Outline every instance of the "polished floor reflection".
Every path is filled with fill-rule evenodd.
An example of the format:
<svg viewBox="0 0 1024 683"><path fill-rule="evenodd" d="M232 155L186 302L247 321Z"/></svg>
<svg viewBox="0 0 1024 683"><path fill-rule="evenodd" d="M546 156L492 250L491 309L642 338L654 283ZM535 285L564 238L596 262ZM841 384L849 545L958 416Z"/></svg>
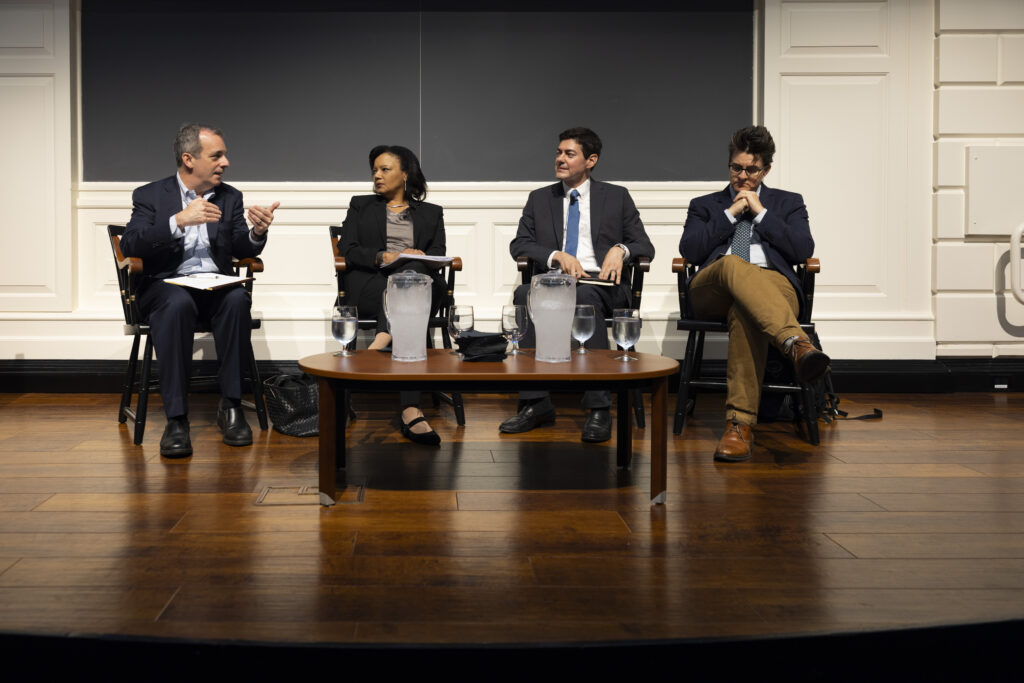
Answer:
<svg viewBox="0 0 1024 683"><path fill-rule="evenodd" d="M182 461L161 460L157 449L163 422L158 400L142 447L115 421L116 395L0 394L0 631L135 635L261 641L364 643L507 643L611 641L855 631L1024 618L1024 452L1019 425L1023 398L1020 394L896 395L844 396L843 406L855 414L882 407L883 421L822 424L822 446L810 447L787 424L761 425L752 462L716 465L710 458L721 426L721 399L703 396L684 437L669 438L668 505L649 506L649 434L635 429L633 470L616 470L614 446L579 443L583 414L572 397L561 399L558 424L525 435L500 436L496 426L515 409L514 396L466 396L467 427L457 429L449 407L426 410L445 442L436 450L402 441L386 397L359 397L346 485L365 487L363 501L323 509L297 489L316 485L317 441L260 431L249 449L220 444L213 395L193 399L193 458Z"/></svg>

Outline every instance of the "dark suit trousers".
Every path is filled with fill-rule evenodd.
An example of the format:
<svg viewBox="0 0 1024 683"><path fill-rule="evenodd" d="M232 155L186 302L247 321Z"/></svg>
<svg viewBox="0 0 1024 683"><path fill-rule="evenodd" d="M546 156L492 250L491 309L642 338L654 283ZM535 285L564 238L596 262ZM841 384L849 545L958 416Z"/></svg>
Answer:
<svg viewBox="0 0 1024 683"><path fill-rule="evenodd" d="M581 305L589 304L594 306L595 314L598 319L594 335L584 343L584 347L591 349L609 349L608 333L603 320L611 316L615 308L629 307L629 298L626 288L622 286L608 287L577 284L576 290L576 304ZM610 407L611 402L609 391L588 391L583 394L582 406L589 409ZM515 290L513 300L515 304L526 305L529 292L529 285L521 285ZM521 348L534 348L536 343L533 325L531 324L520 344ZM530 401L548 397L548 392L536 391L526 391L519 394L520 401Z"/></svg>
<svg viewBox="0 0 1024 683"><path fill-rule="evenodd" d="M191 369L194 329L198 321L208 322L214 336L216 353L219 361L218 381L223 398L238 400L241 396L241 364L246 358L251 342L251 298L242 286L238 286L212 291L193 290L156 280L151 282L139 296L140 313L150 322L152 339L160 366L161 392L165 412L168 418L188 414L187 396Z"/></svg>
<svg viewBox="0 0 1024 683"><path fill-rule="evenodd" d="M396 271L377 271L358 292L354 293L352 299L356 302L359 317L365 319L375 318L377 322L377 332L388 332L388 325L383 309L382 296L387 286L387 276ZM421 262L410 262L399 267L401 271L412 270L419 273L430 275L433 279L432 288L431 317L436 313L446 292L446 283L439 277L437 269L431 269ZM418 406L420 402L420 392L403 391L399 393L400 404L403 408L407 406Z"/></svg>

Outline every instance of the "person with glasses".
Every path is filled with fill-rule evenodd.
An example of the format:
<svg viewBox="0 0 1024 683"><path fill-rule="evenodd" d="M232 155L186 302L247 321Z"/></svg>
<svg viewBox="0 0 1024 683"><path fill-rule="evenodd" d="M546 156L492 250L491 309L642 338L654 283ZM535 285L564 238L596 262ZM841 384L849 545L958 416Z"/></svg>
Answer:
<svg viewBox="0 0 1024 683"><path fill-rule="evenodd" d="M749 126L734 132L729 143L729 186L721 191L694 199L690 203L680 243L680 255L700 267L689 283L689 298L696 318L726 319L729 329L727 376L726 427L713 459L726 462L746 461L752 456L753 440L752 426L756 423L768 347L774 345L793 362L797 378L804 383L815 380L827 371L830 360L808 338L796 321L804 298L793 268L813 255L814 246L806 207L800 194L766 187L763 182L771 167L776 145L764 126Z"/></svg>

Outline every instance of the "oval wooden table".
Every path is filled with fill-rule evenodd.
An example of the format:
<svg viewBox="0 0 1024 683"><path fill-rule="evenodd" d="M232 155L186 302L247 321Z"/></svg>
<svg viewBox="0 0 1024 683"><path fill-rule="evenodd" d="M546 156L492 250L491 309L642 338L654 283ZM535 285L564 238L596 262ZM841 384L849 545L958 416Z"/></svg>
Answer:
<svg viewBox="0 0 1024 683"><path fill-rule="evenodd" d="M336 472L345 467L346 449L345 423L349 410L347 392L408 390L481 392L486 391L514 392L522 389L575 392L591 390L609 390L617 393L617 465L629 468L632 452L632 427L629 392L635 388L650 388L652 392L651 441L651 504L664 504L666 491L667 429L666 409L667 378L679 369L676 360L657 355L633 353L639 360L631 363L612 359L623 352L615 350L597 350L581 355L574 353L570 361L562 363L537 363L531 353L507 357L503 362L467 362L443 349L428 350L427 360L417 362L395 362L387 352L360 350L348 358L326 353L300 359L299 366L303 371L319 378L319 489L321 504L332 505L336 503Z"/></svg>

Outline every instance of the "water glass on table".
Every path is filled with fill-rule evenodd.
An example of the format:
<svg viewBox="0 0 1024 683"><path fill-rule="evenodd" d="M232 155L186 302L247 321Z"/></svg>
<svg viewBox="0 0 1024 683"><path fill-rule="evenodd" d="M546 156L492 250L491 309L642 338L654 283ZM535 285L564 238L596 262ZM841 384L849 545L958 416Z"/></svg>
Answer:
<svg viewBox="0 0 1024 683"><path fill-rule="evenodd" d="M518 355L522 353L519 348L518 344L525 334L529 326L530 322L527 306L510 304L511 305L504 305L502 311L502 331L505 337L512 343L513 347L510 355Z"/></svg>
<svg viewBox="0 0 1024 683"><path fill-rule="evenodd" d="M342 350L333 355L347 357L354 355L347 347L356 338L358 330L358 315L356 306L333 306L331 325L332 334L336 341L342 344Z"/></svg>
<svg viewBox="0 0 1024 683"><path fill-rule="evenodd" d="M593 336L595 329L595 311L593 305L576 305L572 326L572 336L579 344L578 354L583 354L587 353L584 343Z"/></svg>
<svg viewBox="0 0 1024 683"><path fill-rule="evenodd" d="M475 324L473 307L469 305L453 305L449 311L448 324L448 330L453 341L457 341L462 335L474 329ZM461 353L457 351L451 351L450 355L456 355L461 357Z"/></svg>
<svg viewBox="0 0 1024 683"><path fill-rule="evenodd" d="M615 309L613 313L613 338L618 346L624 349L623 355L617 356L612 359L626 362L639 360L637 358L629 355L628 352L638 341L641 331L641 321L639 309Z"/></svg>

